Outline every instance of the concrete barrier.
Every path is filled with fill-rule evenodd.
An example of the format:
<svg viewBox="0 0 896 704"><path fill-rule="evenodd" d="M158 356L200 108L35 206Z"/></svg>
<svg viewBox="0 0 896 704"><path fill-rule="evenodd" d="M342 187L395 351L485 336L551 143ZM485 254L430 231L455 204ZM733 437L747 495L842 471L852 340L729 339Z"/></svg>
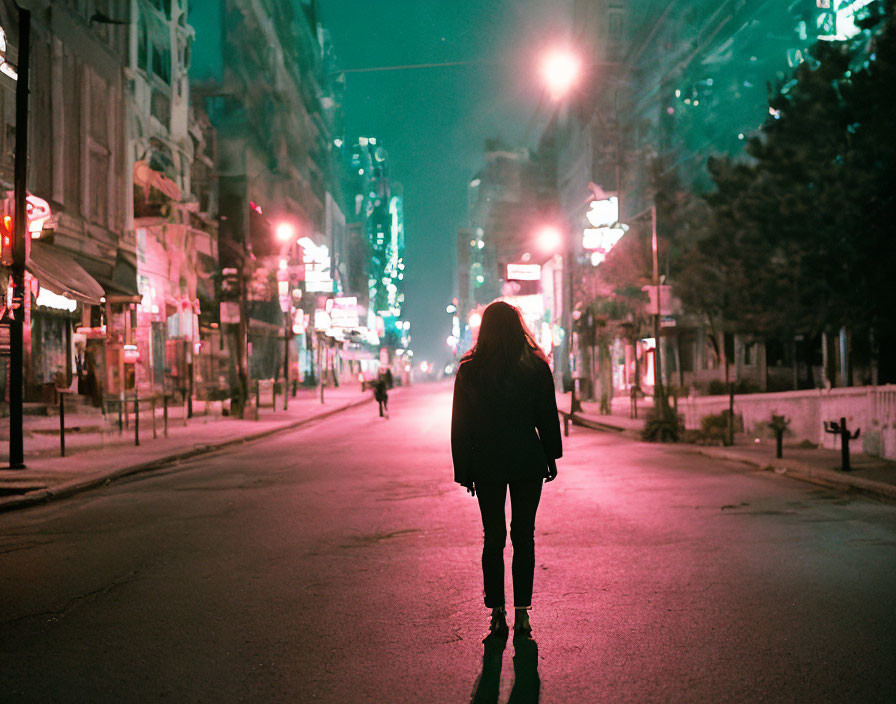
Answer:
<svg viewBox="0 0 896 704"><path fill-rule="evenodd" d="M846 417L849 428L862 428L862 451L870 455L896 460L896 385L889 385L735 395L734 401L735 413L743 418L745 432L768 436L767 424L773 414L786 416L791 419L788 436L792 440L806 440L831 449L839 449L839 439L824 432L824 421ZM707 415L720 413L728 407L728 396L692 396L679 400L679 412L684 416L685 428L698 430L701 418Z"/></svg>

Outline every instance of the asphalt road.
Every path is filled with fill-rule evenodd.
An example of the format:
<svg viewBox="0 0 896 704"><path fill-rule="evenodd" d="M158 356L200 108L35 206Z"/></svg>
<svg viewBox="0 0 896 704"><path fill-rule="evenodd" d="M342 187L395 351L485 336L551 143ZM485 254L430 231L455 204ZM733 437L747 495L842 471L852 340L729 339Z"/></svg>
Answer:
<svg viewBox="0 0 896 704"><path fill-rule="evenodd" d="M534 701L533 683L540 677L540 702L896 702L896 508L673 449L574 428L556 481L545 487L536 528L536 583L532 620L537 646L493 652L480 681L487 614L482 606L479 561L481 530L475 501L452 483L447 440L451 389L419 386L392 397L392 419L379 419L372 404L291 432L37 508L0 516L0 698L5 702L468 702L477 685L480 701L507 701L517 678L513 701Z"/></svg>

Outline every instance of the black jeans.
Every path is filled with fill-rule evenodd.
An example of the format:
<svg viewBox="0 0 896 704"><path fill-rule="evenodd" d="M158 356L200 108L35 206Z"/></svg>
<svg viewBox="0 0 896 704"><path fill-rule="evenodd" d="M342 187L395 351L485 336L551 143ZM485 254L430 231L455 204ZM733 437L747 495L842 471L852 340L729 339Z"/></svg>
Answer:
<svg viewBox="0 0 896 704"><path fill-rule="evenodd" d="M542 479L504 483L476 482L476 489L484 530L484 543L482 555L482 563L486 608L500 608L505 605L504 592L504 570L503 551L506 540L506 527L504 509L507 490L509 485L511 501L511 520L510 535L513 548L512 569L514 600L515 607L531 607L534 573L534 523L542 489Z"/></svg>

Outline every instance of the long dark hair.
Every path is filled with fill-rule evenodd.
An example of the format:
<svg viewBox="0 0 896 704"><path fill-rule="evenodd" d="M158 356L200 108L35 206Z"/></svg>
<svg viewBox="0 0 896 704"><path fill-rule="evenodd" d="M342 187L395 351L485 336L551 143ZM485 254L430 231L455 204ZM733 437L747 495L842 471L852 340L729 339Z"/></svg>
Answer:
<svg viewBox="0 0 896 704"><path fill-rule="evenodd" d="M494 301L483 312L477 343L464 357L462 361L469 362L469 370L476 381L495 388L503 388L516 377L519 372L536 367L540 361L547 364L547 360L524 321L519 309L503 301Z"/></svg>

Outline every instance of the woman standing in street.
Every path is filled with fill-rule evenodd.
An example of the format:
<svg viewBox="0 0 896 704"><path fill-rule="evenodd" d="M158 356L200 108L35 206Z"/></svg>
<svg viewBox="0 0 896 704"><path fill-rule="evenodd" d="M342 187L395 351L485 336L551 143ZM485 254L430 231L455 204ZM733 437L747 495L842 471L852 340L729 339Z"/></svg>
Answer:
<svg viewBox="0 0 896 704"><path fill-rule="evenodd" d="M500 301L489 305L483 313L477 344L464 356L458 369L454 390L451 436L455 480L478 498L484 532L482 563L486 607L491 609L490 634L506 635L508 631L505 608L503 551L506 539L505 498L509 487L511 506L510 535L513 549L512 570L515 616L514 635L528 637L531 633L528 611L531 607L534 572L534 523L543 483L557 477L556 459L562 456L560 428L551 369L516 307Z"/></svg>

